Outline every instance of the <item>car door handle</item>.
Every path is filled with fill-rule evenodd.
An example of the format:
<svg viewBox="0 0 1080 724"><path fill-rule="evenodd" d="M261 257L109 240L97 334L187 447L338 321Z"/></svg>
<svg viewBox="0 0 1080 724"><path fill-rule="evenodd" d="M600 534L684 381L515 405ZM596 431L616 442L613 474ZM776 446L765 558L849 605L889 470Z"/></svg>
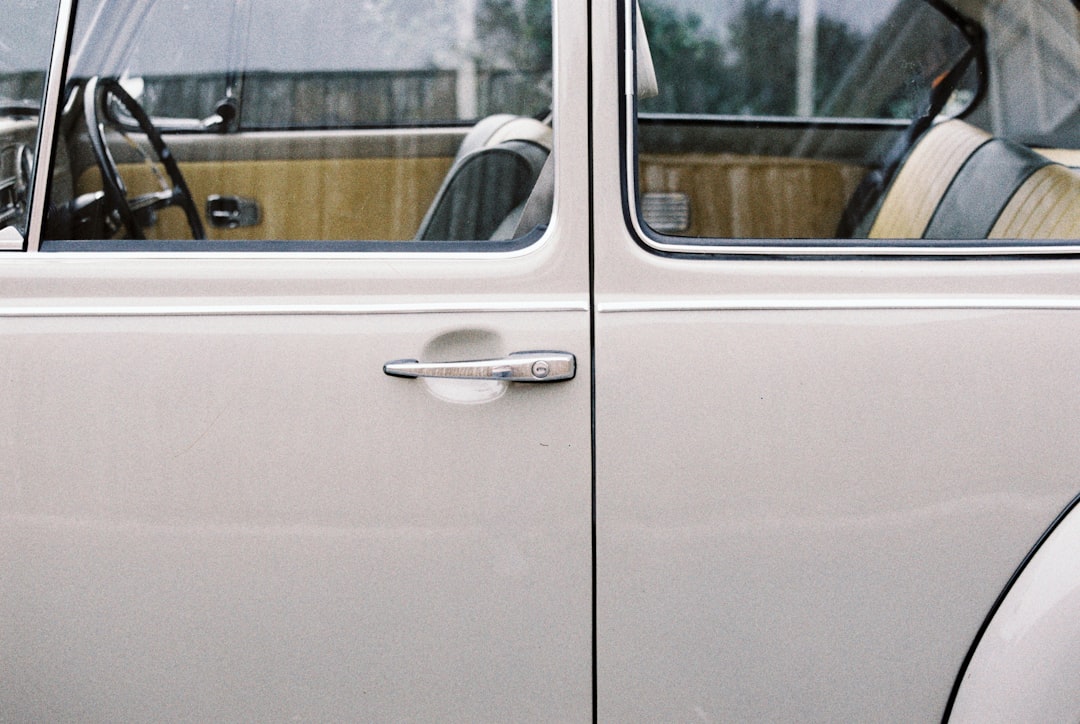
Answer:
<svg viewBox="0 0 1080 724"><path fill-rule="evenodd" d="M463 379L485 379L515 382L554 382L572 379L576 372L576 359L573 354L562 352L540 352L514 352L504 358L453 362L427 363L411 359L398 360L386 363L383 368L384 373L391 376L409 378L425 377Z"/></svg>
<svg viewBox="0 0 1080 724"><path fill-rule="evenodd" d="M210 224L216 228L233 229L258 225L261 220L261 210L257 200L238 196L229 196L213 194L207 197L206 206L206 214Z"/></svg>

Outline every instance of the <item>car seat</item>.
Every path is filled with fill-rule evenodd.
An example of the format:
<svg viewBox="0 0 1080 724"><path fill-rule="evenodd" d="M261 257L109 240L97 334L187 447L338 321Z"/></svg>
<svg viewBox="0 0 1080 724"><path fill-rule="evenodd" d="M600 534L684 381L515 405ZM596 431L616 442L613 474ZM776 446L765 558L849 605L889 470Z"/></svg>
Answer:
<svg viewBox="0 0 1080 724"><path fill-rule="evenodd" d="M1080 236L1080 213L1076 210L1080 194L1080 173L1014 141L997 137L961 120L951 120L933 125L908 154L875 211L866 237L951 240L999 238L1072 238Z"/></svg>
<svg viewBox="0 0 1080 724"><path fill-rule="evenodd" d="M502 240L516 238L549 221L553 202L554 170L550 116L547 122L533 118L508 114L498 114L485 118L476 124L463 139L450 170L424 217L415 236L415 240ZM656 76L640 14L637 21L637 79L639 97L651 97L657 93Z"/></svg>

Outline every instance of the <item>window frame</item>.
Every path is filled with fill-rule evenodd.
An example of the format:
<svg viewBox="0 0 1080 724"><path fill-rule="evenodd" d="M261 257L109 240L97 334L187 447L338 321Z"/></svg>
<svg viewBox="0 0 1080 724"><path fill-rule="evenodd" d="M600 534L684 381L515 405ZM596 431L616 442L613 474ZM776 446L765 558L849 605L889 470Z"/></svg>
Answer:
<svg viewBox="0 0 1080 724"><path fill-rule="evenodd" d="M742 258L821 259L923 258L928 259L1017 258L1080 257L1080 240L1036 239L964 239L956 240L910 239L786 238L698 237L676 236L655 231L642 218L641 203L642 195L639 159L639 124L636 69L638 0L616 0L619 23L619 69L621 106L619 113L621 144L621 187L626 228L641 248L655 255L679 259L735 259ZM688 116L688 122L777 123L819 128L893 125L888 119L811 118L742 116ZM989 84L985 42L979 43L975 60L984 76L977 95L957 117L962 118L979 105ZM966 25L962 17L938 0L925 0L959 27ZM968 27L964 34L982 31ZM646 118L668 114L644 114Z"/></svg>
<svg viewBox="0 0 1080 724"><path fill-rule="evenodd" d="M38 163L34 167L49 169L50 173L34 174L27 235L17 250L25 252L78 257L91 253L97 256L130 257L229 258L245 257L291 259L466 259L510 259L533 253L547 246L556 233L556 217L559 212L558 163L559 133L552 133L551 143L553 195L551 213L547 224L538 226L522 236L505 240L424 241L364 239L337 241L311 239L211 240L173 239L151 240L112 239L94 240L50 240L43 237L47 200L50 194L51 172L60 136L58 132L76 31L77 0L57 0L59 6L51 60L46 79L40 122ZM552 29L551 68L552 99L549 117L557 116L561 90L558 33L558 0L550 0ZM304 127L298 131L356 133L406 130L459 129L472 127L468 120L456 123L346 128ZM263 130L239 130L246 135L290 133L285 127ZM0 250L5 249L5 239L0 238ZM185 129L165 132L191 132Z"/></svg>

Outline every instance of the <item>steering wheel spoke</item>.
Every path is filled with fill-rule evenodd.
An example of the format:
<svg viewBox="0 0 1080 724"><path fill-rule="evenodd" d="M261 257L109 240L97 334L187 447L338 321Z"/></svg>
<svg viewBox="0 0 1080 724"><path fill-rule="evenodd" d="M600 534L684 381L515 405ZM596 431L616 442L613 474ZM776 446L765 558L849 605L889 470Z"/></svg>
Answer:
<svg viewBox="0 0 1080 724"><path fill-rule="evenodd" d="M106 198L130 238L145 239L143 227L139 220L151 213L175 205L184 210L193 239L206 239L205 230L192 196L175 158L145 111L115 78L93 77L87 81L84 91L84 115L95 159L101 171ZM130 197L108 146L105 136L105 122L109 98L115 98L130 114L147 138L159 163L163 166L172 188Z"/></svg>
<svg viewBox="0 0 1080 724"><path fill-rule="evenodd" d="M176 188L174 188L139 195L128 199L128 204L133 212L137 214L141 212L159 211L173 205L178 205L181 203L180 194Z"/></svg>

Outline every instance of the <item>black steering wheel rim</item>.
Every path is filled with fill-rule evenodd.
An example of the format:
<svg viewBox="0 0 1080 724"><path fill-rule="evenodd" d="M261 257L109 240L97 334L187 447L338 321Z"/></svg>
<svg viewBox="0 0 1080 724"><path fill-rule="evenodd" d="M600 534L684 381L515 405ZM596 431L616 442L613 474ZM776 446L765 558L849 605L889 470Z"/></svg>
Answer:
<svg viewBox="0 0 1080 724"><path fill-rule="evenodd" d="M202 240L206 238L205 231L191 193L173 154L143 108L122 86L116 78L95 76L87 81L84 91L84 115L93 154L101 172L106 201L116 213L129 238L142 240L146 238L135 209L160 209L175 205L184 211L193 239ZM106 140L105 121L109 96L115 98L135 120L141 132L145 134L158 160L165 170L172 188L131 199Z"/></svg>

